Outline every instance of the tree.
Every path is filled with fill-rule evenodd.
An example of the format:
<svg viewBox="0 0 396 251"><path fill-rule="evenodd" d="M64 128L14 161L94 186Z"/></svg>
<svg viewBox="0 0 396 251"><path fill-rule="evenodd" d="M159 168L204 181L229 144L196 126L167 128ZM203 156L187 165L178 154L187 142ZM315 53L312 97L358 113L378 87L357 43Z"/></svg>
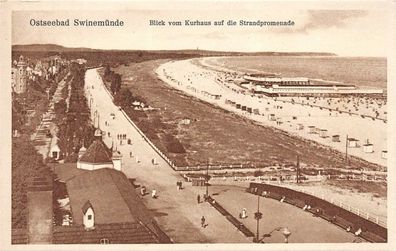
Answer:
<svg viewBox="0 0 396 251"><path fill-rule="evenodd" d="M111 74L110 66L107 64L105 67L104 75L105 77L109 75L110 74Z"/></svg>
<svg viewBox="0 0 396 251"><path fill-rule="evenodd" d="M121 88L121 85L122 79L120 74L115 74L115 78L114 78L116 90L117 93Z"/></svg>
<svg viewBox="0 0 396 251"><path fill-rule="evenodd" d="M124 88L119 91L119 93L118 91L114 97L114 104L116 104L118 106L124 107L128 107L132 104L133 100L133 96L129 89Z"/></svg>
<svg viewBox="0 0 396 251"><path fill-rule="evenodd" d="M26 120L26 119L23 108L19 102L14 99L12 105L12 129L15 130L15 129L20 130L23 125L25 124Z"/></svg>
<svg viewBox="0 0 396 251"><path fill-rule="evenodd" d="M120 91L121 87L121 75L119 74L113 74L111 78L111 84L110 88L113 95Z"/></svg>
<svg viewBox="0 0 396 251"><path fill-rule="evenodd" d="M22 228L26 227L26 217L27 213L26 209L27 205L27 185L31 177L40 177L52 174L48 167L43 162L42 156L38 153L30 141L14 140L12 143L12 228Z"/></svg>
<svg viewBox="0 0 396 251"><path fill-rule="evenodd" d="M113 95L117 92L116 87L117 89L115 80L114 78L114 75L111 75L110 82L111 82L110 89Z"/></svg>

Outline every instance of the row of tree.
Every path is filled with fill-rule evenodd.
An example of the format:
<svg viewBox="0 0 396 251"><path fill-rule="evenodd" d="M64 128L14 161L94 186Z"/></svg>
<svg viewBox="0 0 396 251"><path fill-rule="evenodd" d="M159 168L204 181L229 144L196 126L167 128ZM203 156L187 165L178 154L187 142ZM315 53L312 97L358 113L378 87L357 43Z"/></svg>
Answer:
<svg viewBox="0 0 396 251"><path fill-rule="evenodd" d="M122 81L121 75L111 70L109 65L106 65L104 73L104 79L105 81L110 83L110 89L113 95L120 91L121 87L121 83Z"/></svg>
<svg viewBox="0 0 396 251"><path fill-rule="evenodd" d="M90 119L90 114L86 99L84 95L84 85L85 67L74 62L70 67L70 72L73 77L70 83L71 87L69 102L69 108L67 109L65 100L62 100L55 104L55 110L57 119L59 144L61 151L61 156L65 157L65 162L76 162L78 157L78 151L83 145L87 147L93 142L94 128Z"/></svg>
<svg viewBox="0 0 396 251"><path fill-rule="evenodd" d="M12 141L12 228L25 228L27 221L27 191L29 180L33 177L41 177L53 174L45 164L41 155L36 150L32 143L19 138Z"/></svg>
<svg viewBox="0 0 396 251"><path fill-rule="evenodd" d="M161 130L167 126L162 122L160 118L157 118L153 120L150 120L144 111L136 111L133 106L133 102L146 103L146 101L141 97L132 93L129 89L125 88L121 88L114 96L114 104L123 108L131 119L135 121L138 125L141 130L153 141L158 143L159 138L158 134L164 130ZM158 147L165 152L172 153L187 153L184 147L181 143L178 138L171 134L165 133L166 134L162 134L161 141L162 144L158 144ZM144 115L143 117L141 114L142 112Z"/></svg>

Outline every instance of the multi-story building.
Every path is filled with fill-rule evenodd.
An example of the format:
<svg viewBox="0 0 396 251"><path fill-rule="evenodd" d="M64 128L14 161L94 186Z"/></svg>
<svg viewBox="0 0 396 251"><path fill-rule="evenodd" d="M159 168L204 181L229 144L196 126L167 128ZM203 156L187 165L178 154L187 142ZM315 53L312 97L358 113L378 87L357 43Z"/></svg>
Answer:
<svg viewBox="0 0 396 251"><path fill-rule="evenodd" d="M25 61L23 56L21 55L18 62L14 61L14 63L12 67L12 78L11 76L12 91L19 94L19 93L23 93L26 91L27 87L27 73L26 68L27 70L27 64Z"/></svg>

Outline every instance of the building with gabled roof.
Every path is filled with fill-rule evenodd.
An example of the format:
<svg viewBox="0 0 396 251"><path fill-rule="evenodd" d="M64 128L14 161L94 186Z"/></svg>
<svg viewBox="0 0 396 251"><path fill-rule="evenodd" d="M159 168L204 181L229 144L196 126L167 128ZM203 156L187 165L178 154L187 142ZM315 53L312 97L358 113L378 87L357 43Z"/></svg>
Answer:
<svg viewBox="0 0 396 251"><path fill-rule="evenodd" d="M53 233L53 243L63 244L82 243L91 244L108 243L112 244L131 243L169 243L172 241L162 231L157 225L151 214L144 204L142 200L135 191L134 187L127 178L125 174L112 168L103 168L96 170L84 170L71 166L73 164L60 164L55 167L55 171L60 181L65 182L73 221L70 226L54 226Z"/></svg>
<svg viewBox="0 0 396 251"><path fill-rule="evenodd" d="M102 169L82 172L66 181L66 185L70 200L72 211L74 224L82 225L84 213L89 206L93 207L95 214L95 224L103 224L123 222L127 222L146 221L147 215L138 213L145 210L139 203L141 199L137 194L130 192L135 190L123 173L113 169L103 168Z"/></svg>
<svg viewBox="0 0 396 251"><path fill-rule="evenodd" d="M95 217L94 219L95 213L93 207L89 200L87 200L85 204L84 204L82 208L83 218L83 224L86 230L87 229L94 229L95 221Z"/></svg>

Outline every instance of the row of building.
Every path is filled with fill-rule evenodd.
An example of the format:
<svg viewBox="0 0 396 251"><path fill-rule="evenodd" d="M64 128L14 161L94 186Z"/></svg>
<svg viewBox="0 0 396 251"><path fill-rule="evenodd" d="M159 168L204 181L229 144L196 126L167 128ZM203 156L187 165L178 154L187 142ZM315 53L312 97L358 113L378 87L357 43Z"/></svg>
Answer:
<svg viewBox="0 0 396 251"><path fill-rule="evenodd" d="M39 78L43 78L47 80L59 72L61 66L70 63L58 55L48 57L43 60L37 60L35 61L27 59L21 54L18 59L13 61L11 69L11 81L12 91L18 94L26 92L29 81L34 81Z"/></svg>

